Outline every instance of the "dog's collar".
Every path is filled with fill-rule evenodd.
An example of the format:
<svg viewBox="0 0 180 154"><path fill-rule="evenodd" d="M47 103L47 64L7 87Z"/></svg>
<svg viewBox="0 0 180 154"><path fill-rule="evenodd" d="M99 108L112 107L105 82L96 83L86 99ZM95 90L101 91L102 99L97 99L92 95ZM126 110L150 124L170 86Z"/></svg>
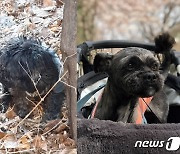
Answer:
<svg viewBox="0 0 180 154"><path fill-rule="evenodd" d="M142 124L143 122L143 118L144 114L148 107L153 97L149 97L147 98L139 98L138 102L137 111L136 110L137 114L137 117L135 121L135 124ZM103 91L98 98L95 105L93 109L90 117L91 119L94 118L96 110L97 110L97 107L102 97L102 95Z"/></svg>

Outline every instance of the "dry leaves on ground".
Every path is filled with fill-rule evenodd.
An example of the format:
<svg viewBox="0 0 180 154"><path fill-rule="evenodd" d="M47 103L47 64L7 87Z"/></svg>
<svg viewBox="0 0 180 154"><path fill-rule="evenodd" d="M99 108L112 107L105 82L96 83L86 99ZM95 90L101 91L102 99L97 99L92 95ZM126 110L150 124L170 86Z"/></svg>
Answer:
<svg viewBox="0 0 180 154"><path fill-rule="evenodd" d="M34 154L35 153L72 154L76 153L75 142L69 136L69 129L67 115L67 109L65 108L63 112L63 119L59 119L51 121L44 123L41 122L41 116L39 116L37 110L35 113L37 116L32 119L25 119L22 123L22 120L16 115L12 109L8 110L5 114L0 113L0 153L30 153ZM64 3L60 0L7 0L0 1L0 44L2 48L4 43L11 38L21 35L34 36L38 38L43 41L52 48L58 53L60 54L60 42L61 36L63 15Z"/></svg>
<svg viewBox="0 0 180 154"><path fill-rule="evenodd" d="M16 153L20 152L39 153L37 152L44 153L66 153L67 151L71 153L76 153L75 144L74 140L72 140L69 136L69 126L67 125L68 121L69 120L64 118L62 119L58 119L50 121L47 123L41 123L41 118L39 117L34 117L34 119L27 119L25 120L19 125L22 119L21 119L14 113L12 109L11 109L6 112L7 113L2 114L1 112L0 117L1 117L0 122L0 153Z"/></svg>
<svg viewBox="0 0 180 154"><path fill-rule="evenodd" d="M0 37L1 47L3 44L3 42L8 41L11 37L16 37L21 34L29 36L33 36L37 37L42 40L48 45L49 45L55 50L59 52L60 52L60 38L62 29L63 11L64 6L62 1L58 0L46 0L42 1L28 0L27 1L23 0L16 0L18 1L12 0L3 0L5 1L0 1Z"/></svg>

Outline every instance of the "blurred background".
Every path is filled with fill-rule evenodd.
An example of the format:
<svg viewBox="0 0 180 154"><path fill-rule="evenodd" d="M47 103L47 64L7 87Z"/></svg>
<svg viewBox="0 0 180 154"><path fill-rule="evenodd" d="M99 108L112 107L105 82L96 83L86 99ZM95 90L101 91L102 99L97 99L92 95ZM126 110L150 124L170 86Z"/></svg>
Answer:
<svg viewBox="0 0 180 154"><path fill-rule="evenodd" d="M99 0L88 0L90 1L78 0L78 25L77 44L81 43L88 40L101 40L118 39L139 41L146 42L152 42L156 35L162 32L167 31L176 38L176 42L175 49L180 51L180 0L135 0L137 1L131 0L120 0L122 1L116 0L109 1Z"/></svg>

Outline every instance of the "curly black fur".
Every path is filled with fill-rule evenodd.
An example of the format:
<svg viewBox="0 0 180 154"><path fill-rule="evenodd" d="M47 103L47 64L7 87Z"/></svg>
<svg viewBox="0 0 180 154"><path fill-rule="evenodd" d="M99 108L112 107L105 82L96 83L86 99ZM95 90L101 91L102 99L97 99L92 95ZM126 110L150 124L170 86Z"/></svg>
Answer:
<svg viewBox="0 0 180 154"><path fill-rule="evenodd" d="M3 106L3 111L4 113L9 105L15 105L15 110L18 115L23 118L32 108L32 104L27 98L34 101L34 102L38 102L39 100L34 84L35 84L42 98L47 92L59 78L63 70L60 60L57 55L52 49L48 48L44 45L38 40L33 38L28 38L23 36L13 39L11 39L1 51L0 60L0 81L3 85L4 89L4 94L1 100L1 109ZM44 101L43 104L45 112L43 119L53 119L58 117L58 113L60 113L60 109L64 98L64 94L61 89L55 88L59 90L53 90Z"/></svg>
<svg viewBox="0 0 180 154"><path fill-rule="evenodd" d="M155 48L155 53L160 53L164 55L164 59L161 66L162 73L164 76L166 78L168 74L169 67L172 62L172 57L174 57L174 53L171 50L174 44L176 43L174 38L167 32L164 32L164 33L157 36L154 40L156 49Z"/></svg>
<svg viewBox="0 0 180 154"><path fill-rule="evenodd" d="M175 39L167 32L162 33L164 34L158 35L156 38L155 36L154 43L155 41L156 51L154 52L158 53L162 53L162 54L166 52L168 53L172 48L175 43Z"/></svg>

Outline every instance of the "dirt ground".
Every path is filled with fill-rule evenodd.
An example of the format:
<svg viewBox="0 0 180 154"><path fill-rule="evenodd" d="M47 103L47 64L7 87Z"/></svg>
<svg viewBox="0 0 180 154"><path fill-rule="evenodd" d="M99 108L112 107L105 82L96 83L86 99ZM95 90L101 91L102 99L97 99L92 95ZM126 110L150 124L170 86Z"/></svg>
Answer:
<svg viewBox="0 0 180 154"><path fill-rule="evenodd" d="M66 154L76 153L75 143L69 136L69 129L68 123L67 108L64 106L62 110L63 118L51 121L47 123L41 123L41 112L38 107L35 111L35 116L33 120L28 118L24 119L19 118L14 112L13 109L9 109L6 113L0 113L0 153L4 154L5 153L33 153ZM22 35L37 37L42 41L55 50L61 58L60 46L60 42L61 36L63 15L64 3L60 0L36 0L38 1L32 0L6 0L0 1L0 43L2 48L8 39Z"/></svg>

